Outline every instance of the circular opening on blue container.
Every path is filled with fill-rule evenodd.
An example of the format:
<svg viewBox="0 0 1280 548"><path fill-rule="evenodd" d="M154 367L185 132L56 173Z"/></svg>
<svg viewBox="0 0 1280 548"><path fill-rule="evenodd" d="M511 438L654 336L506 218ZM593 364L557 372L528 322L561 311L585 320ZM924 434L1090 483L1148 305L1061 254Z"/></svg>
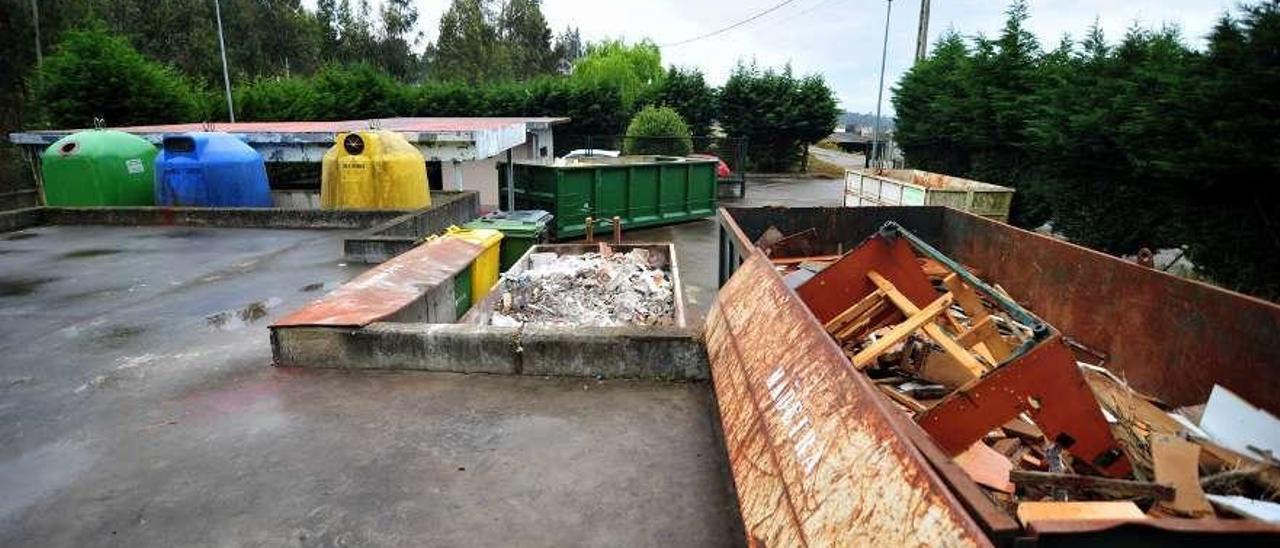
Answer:
<svg viewBox="0 0 1280 548"><path fill-rule="evenodd" d="M343 146L347 153L354 155L358 155L362 153L365 147L365 144L362 138L358 135L354 134L350 134L344 138Z"/></svg>

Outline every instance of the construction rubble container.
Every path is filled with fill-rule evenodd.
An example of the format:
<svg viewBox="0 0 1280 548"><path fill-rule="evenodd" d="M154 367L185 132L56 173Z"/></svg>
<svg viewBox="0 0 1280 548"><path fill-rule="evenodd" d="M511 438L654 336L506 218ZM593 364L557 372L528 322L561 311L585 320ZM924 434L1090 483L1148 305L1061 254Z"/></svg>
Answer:
<svg viewBox="0 0 1280 548"><path fill-rule="evenodd" d="M500 270L500 250L503 234L497 230L489 229L475 229L452 226L446 230L446 237L459 239L479 246L483 249L477 257L471 267L471 299L473 303L483 300L497 282Z"/></svg>
<svg viewBox="0 0 1280 548"><path fill-rule="evenodd" d="M234 207L271 207L272 203L265 165L261 154L239 139L227 133L213 132L196 132L165 137L156 160L155 204L162 206Z"/></svg>
<svg viewBox="0 0 1280 548"><path fill-rule="evenodd" d="M845 207L875 206L921 206L925 205L950 207L992 219L1007 222L1015 189L1007 187L925 171L904 169L882 169L878 170L846 170L844 203Z"/></svg>
<svg viewBox="0 0 1280 548"><path fill-rule="evenodd" d="M1214 394L1228 389L1255 407L1242 414L1280 413L1280 337L1280 306L1090 250L950 207L730 208L720 209L720 288L704 325L708 359L746 541L762 545L1095 546L1276 546L1280 526L1257 519L1228 519L1222 507L1212 519L1175 518L1171 512L1138 509L1135 494L1071 496L1071 502L1045 501L1029 490L1041 463L1010 460L983 440L1019 438L1010 425L1035 423L1028 447L1051 443L1073 457L1069 479L1177 488L1162 501L1175 505L1185 490L1195 499L1204 474L1250 468L1259 471L1252 481L1280 485L1280 473L1268 451L1239 452L1205 441L1206 423L1174 420L1175 408L1201 406L1208 417ZM863 374L870 369L924 372L903 367L912 353L881 361L891 339L916 328L900 322L869 346L848 345L845 330L865 332L934 310L950 309L953 296L960 309L990 312L992 330L967 329L965 347L996 353L1002 339L1012 353L955 379L964 386L925 404L902 395L900 382ZM818 272L796 288L789 287L780 269L812 268ZM795 255L760 246L772 232L787 235ZM1157 456L1156 444L1202 446L1171 459ZM1092 519L1070 513L1077 503L1126 510L1091 513ZM1238 431L1254 441L1273 439L1241 418ZM1181 472L1174 479L1153 481L1163 465ZM1137 481L1126 479L1135 462L1148 471ZM930 341L950 340L945 327L932 334L923 323ZM909 301L920 313L906 313L900 301ZM991 496L1002 491L1021 498Z"/></svg>
<svg viewBox="0 0 1280 548"><path fill-rule="evenodd" d="M413 210L428 207L431 203L426 173L425 159L418 150L399 133L383 130L337 133L334 146L325 153L322 162L321 205L325 209Z"/></svg>
<svg viewBox="0 0 1280 548"><path fill-rule="evenodd" d="M153 165L157 152L153 145L140 137L114 130L96 129L78 132L58 140L48 147L42 155L43 184L46 204L52 206L149 206L154 204L153 183Z"/></svg>
<svg viewBox="0 0 1280 548"><path fill-rule="evenodd" d="M500 270L505 273L533 245L544 243L548 236L548 230L553 215L541 210L519 210L510 212L502 211L494 212L465 224L465 228L498 230L504 235L500 253Z"/></svg>
<svg viewBox="0 0 1280 548"><path fill-rule="evenodd" d="M714 214L716 203L718 161L714 159L661 156L626 156L614 158L593 156L559 160L554 164L518 162L513 165L516 209L543 209L554 215L554 238L562 239L585 234L587 217L606 221L617 215L626 229L674 223L703 218ZM506 193L505 170L500 170L500 192Z"/></svg>

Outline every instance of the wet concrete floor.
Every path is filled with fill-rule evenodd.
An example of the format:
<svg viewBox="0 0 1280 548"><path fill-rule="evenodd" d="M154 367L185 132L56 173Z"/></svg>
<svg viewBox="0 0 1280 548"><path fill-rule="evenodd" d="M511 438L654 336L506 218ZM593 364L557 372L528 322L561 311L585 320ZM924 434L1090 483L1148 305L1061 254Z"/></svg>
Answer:
<svg viewBox="0 0 1280 548"><path fill-rule="evenodd" d="M708 385L419 373L379 373L276 369L271 366L266 324L363 271L339 261L342 231L62 226L0 234L0 546L373 546L396 545L471 546L514 545L718 546L735 544L741 534ZM716 289L717 225L712 219L626 234L629 241L676 241L692 320L701 321ZM753 183L745 200L723 200L725 204L838 205L839 181L777 181Z"/></svg>

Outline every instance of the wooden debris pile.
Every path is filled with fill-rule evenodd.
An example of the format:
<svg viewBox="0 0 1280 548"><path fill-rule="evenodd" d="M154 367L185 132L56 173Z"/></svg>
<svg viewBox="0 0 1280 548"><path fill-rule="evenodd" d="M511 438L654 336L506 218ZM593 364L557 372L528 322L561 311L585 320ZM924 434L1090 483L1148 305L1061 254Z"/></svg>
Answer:
<svg viewBox="0 0 1280 548"><path fill-rule="evenodd" d="M1230 448L1216 435L1197 428L1194 410L1164 409L1157 400L1137 393L1107 369L1079 361L1102 355L1067 339L1017 304L1002 287L982 280L979 270L955 263L893 223L848 252L821 248L811 230L786 235L772 226L757 243L857 369L865 374L894 405L915 420L944 452L997 504L1024 525L1042 519L1146 519L1150 517L1247 517L1266 520L1280 494L1280 469L1273 451L1280 452L1280 423L1269 415L1254 422L1275 432L1245 434Z"/></svg>

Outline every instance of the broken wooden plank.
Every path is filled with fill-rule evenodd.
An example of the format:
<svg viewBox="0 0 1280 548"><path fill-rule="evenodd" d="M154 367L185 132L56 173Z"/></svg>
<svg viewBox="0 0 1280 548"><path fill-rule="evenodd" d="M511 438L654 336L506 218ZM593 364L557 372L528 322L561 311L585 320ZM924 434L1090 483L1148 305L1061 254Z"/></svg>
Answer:
<svg viewBox="0 0 1280 548"><path fill-rule="evenodd" d="M1012 354L1013 348L1001 335L992 316L988 315L980 320L969 329L956 337L957 343L966 348L971 348L980 344L984 346L996 363L1002 362Z"/></svg>
<svg viewBox="0 0 1280 548"><path fill-rule="evenodd" d="M971 322L977 323L991 315L977 294L954 273L943 278L943 283L949 291L956 296L956 301L969 317Z"/></svg>
<svg viewBox="0 0 1280 548"><path fill-rule="evenodd" d="M867 312L883 300L884 296L883 291L877 290L851 306L847 309L834 317L824 325L824 329L829 333L837 333L850 322Z"/></svg>
<svg viewBox="0 0 1280 548"><path fill-rule="evenodd" d="M1106 375L1095 371L1084 371L1084 377L1101 404L1120 419L1122 423L1136 421L1155 433L1177 434L1186 429L1168 414L1125 386L1118 383ZM1280 491L1280 467L1267 464L1250 455L1241 454L1208 440L1198 439L1192 440L1203 448L1200 454L1200 465L1212 470L1230 469L1253 465L1263 469L1257 476L1258 481L1272 490ZM1143 466L1149 466L1150 462L1144 462Z"/></svg>
<svg viewBox="0 0 1280 548"><path fill-rule="evenodd" d="M898 315L895 308L884 299L880 299L873 304L871 308L839 330L833 334L834 338L842 343L860 335L869 333L887 323L891 323Z"/></svg>
<svg viewBox="0 0 1280 548"><path fill-rule="evenodd" d="M924 357L917 374L921 379L954 388L967 384L975 379L974 374L958 362L950 355L944 352L934 351L929 351Z"/></svg>
<svg viewBox="0 0 1280 548"><path fill-rule="evenodd" d="M1156 482L1173 486L1176 490L1175 498L1171 501L1163 501L1159 503L1162 509L1183 516L1198 517L1212 515L1213 510L1201 487L1199 479L1199 461L1200 447L1174 435L1157 433L1150 436Z"/></svg>
<svg viewBox="0 0 1280 548"><path fill-rule="evenodd" d="M955 462L977 483L999 491L1011 494L1014 493L1014 485L1009 478L1014 465L1008 458L982 442L976 442L965 451L955 457Z"/></svg>
<svg viewBox="0 0 1280 548"><path fill-rule="evenodd" d="M1019 417L1006 422L1001 428L1007 434L1031 442L1036 442L1044 439L1044 434L1037 426Z"/></svg>
<svg viewBox="0 0 1280 548"><path fill-rule="evenodd" d="M975 377L980 377L987 369L967 351L958 344L937 325L930 323L924 326L923 331ZM874 271L869 271L866 276L905 314L909 316L916 314L919 310L917 306L890 282L878 273Z"/></svg>
<svg viewBox="0 0 1280 548"><path fill-rule="evenodd" d="M875 362L876 358L890 347L899 342L915 331L927 325L931 325L935 318L951 304L953 297L949 294L944 294L925 308L912 313L902 322L898 324L882 337L854 355L853 364L855 368L862 369Z"/></svg>
<svg viewBox="0 0 1280 548"><path fill-rule="evenodd" d="M1015 438L1003 438L1005 439L996 440L991 447L996 451L1008 458L1012 458L1022 447L1021 441Z"/></svg>
<svg viewBox="0 0 1280 548"><path fill-rule="evenodd" d="M1010 480L1019 486L1031 492L1051 492L1064 490L1074 499L1116 500L1145 498L1160 501L1172 501L1175 497L1175 487L1158 483L1049 472L1015 470L1010 473Z"/></svg>
<svg viewBox="0 0 1280 548"><path fill-rule="evenodd" d="M1019 504L1016 512L1019 521L1025 526L1029 526L1038 521L1057 520L1142 520L1147 518L1133 502L1129 501L1053 502L1023 502Z"/></svg>

